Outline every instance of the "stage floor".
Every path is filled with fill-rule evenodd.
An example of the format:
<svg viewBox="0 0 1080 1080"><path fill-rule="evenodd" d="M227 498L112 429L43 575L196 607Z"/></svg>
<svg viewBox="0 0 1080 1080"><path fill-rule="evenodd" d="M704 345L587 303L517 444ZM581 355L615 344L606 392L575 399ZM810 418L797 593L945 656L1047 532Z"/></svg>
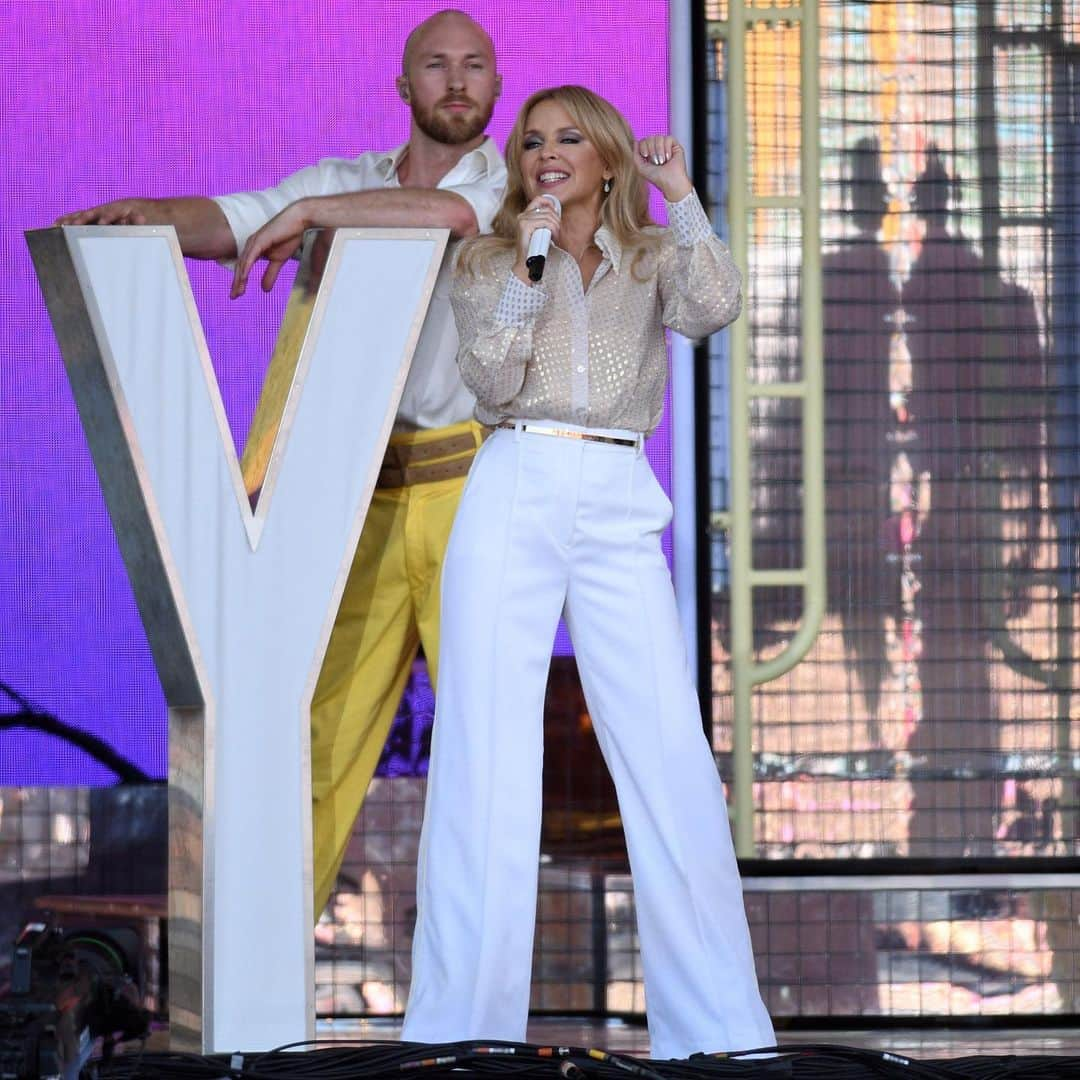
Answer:
<svg viewBox="0 0 1080 1080"><path fill-rule="evenodd" d="M1080 1056L1080 1028L1009 1028L1004 1017L1000 1028L910 1028L782 1031L778 1035L780 1045L809 1044L830 1044L893 1052L919 1059L937 1059L979 1056ZM533 1018L529 1025L526 1041L535 1044L593 1047L647 1058L649 1051L648 1033L644 1026L617 1020L606 1021L574 1018L545 1018ZM398 1020L337 1020L318 1022L317 1033L318 1040L397 1040L401 1034Z"/></svg>

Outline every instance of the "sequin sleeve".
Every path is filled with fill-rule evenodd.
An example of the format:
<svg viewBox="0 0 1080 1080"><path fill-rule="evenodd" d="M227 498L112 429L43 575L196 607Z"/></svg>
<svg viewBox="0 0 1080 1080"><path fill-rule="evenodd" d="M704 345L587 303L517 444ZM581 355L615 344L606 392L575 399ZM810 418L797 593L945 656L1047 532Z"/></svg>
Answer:
<svg viewBox="0 0 1080 1080"><path fill-rule="evenodd" d="M741 308L741 275L727 247L715 234L696 193L692 192L681 201L667 206L670 225L662 240L657 275L664 325L692 339L703 338L729 324L739 315Z"/></svg>
<svg viewBox="0 0 1080 1080"><path fill-rule="evenodd" d="M547 300L547 292L539 285L530 287L497 261L491 271L477 274L455 273L451 290L451 299L459 336L458 362L463 381L476 397L481 409L491 412L511 401L521 390L525 379L527 363L532 355L534 326Z"/></svg>

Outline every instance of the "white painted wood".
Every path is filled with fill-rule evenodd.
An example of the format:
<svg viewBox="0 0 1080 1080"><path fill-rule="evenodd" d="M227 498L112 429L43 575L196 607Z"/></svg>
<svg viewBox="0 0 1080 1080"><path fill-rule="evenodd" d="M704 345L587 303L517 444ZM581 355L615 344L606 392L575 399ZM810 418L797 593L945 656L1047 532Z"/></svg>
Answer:
<svg viewBox="0 0 1080 1080"><path fill-rule="evenodd" d="M172 595L183 629L173 647L188 650L197 674L205 720L203 1044L206 1051L256 1050L310 1037L313 1030L312 912L308 722L310 697L446 242L441 230L339 230L333 246L256 514L250 508L174 231L147 227L139 229L68 228L68 244L165 568L155 587ZM145 568L129 567L138 591L155 588L139 578ZM110 506L118 532L126 526Z"/></svg>

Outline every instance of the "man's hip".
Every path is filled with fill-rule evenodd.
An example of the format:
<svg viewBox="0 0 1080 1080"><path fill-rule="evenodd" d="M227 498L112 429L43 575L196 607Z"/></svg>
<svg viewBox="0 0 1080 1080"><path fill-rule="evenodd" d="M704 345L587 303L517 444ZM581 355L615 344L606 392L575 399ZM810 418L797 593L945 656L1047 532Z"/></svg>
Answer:
<svg viewBox="0 0 1080 1080"><path fill-rule="evenodd" d="M474 420L434 429L397 433L391 437L377 481L377 487L381 489L394 489L439 482L463 477L468 473L477 450L489 433L488 429Z"/></svg>

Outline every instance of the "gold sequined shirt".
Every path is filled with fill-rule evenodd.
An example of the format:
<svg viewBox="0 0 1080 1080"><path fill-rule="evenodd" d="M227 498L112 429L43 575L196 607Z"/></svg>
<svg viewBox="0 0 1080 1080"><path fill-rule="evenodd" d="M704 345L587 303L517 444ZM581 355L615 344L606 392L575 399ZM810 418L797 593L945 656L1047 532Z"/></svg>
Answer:
<svg viewBox="0 0 1080 1080"><path fill-rule="evenodd" d="M477 396L477 419L492 425L505 418L555 420L587 426L650 433L660 421L668 372L664 326L691 338L702 338L735 320L741 308L741 276L727 248L715 235L695 192L668 207L670 228L661 231L660 245L635 262L635 251L623 251L614 236L602 226L594 236L603 257L586 290L574 257L552 245L541 283L529 286L512 273L514 251L500 252L475 274L458 270L451 284L451 299L460 339L458 362L464 382Z"/></svg>

